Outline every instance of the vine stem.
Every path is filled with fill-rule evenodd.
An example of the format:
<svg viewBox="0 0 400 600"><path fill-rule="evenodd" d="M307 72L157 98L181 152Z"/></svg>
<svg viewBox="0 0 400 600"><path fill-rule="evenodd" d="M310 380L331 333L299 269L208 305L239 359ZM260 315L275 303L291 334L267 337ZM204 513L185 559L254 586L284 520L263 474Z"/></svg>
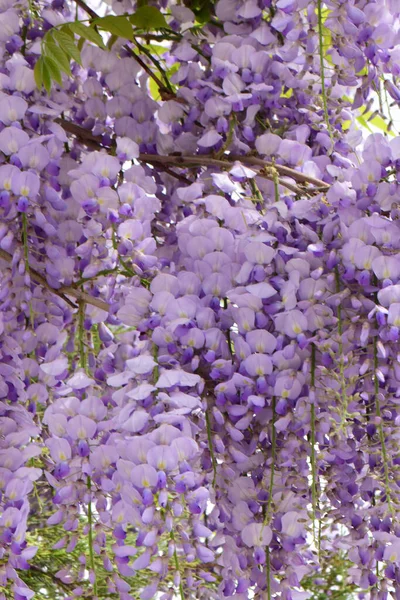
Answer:
<svg viewBox="0 0 400 600"><path fill-rule="evenodd" d="M280 200L279 191L279 181L278 172L275 166L275 162L273 162L272 172L272 176L274 187L274 197L276 203Z"/></svg>
<svg viewBox="0 0 400 600"><path fill-rule="evenodd" d="M182 583L180 569L179 561L176 549L175 537L173 531L170 532L170 537L172 541L174 544L174 554L173 552L175 567L176 571L178 572L180 577L179 584L179 588L180 596L181 600L185 600L184 595L183 585Z"/></svg>
<svg viewBox="0 0 400 600"><path fill-rule="evenodd" d="M30 271L29 258L28 235L28 221L26 213L21 213L22 223L22 239L24 255L25 272L29 278L30 283ZM34 313L31 299L29 301L29 311L31 326L34 330Z"/></svg>
<svg viewBox="0 0 400 600"><path fill-rule="evenodd" d="M348 400L346 388L346 384L344 364L343 345L343 338L342 340L343 331L342 308L340 302L337 308L338 328L339 341L338 344L340 366L339 367L341 398L343 403L341 419L341 428L343 428L347 418ZM340 293L340 277L338 267L335 268L336 293Z"/></svg>
<svg viewBox="0 0 400 600"><path fill-rule="evenodd" d="M276 431L275 427L276 417L276 398L274 395L272 398L272 420L271 424L272 428L271 437L271 469L269 485L268 492L268 498L267 505L264 518L264 525L268 525L270 520L270 516L272 505L272 498L274 483L275 472L276 450Z"/></svg>
<svg viewBox="0 0 400 600"><path fill-rule="evenodd" d="M88 534L89 550L89 554L90 566L93 572L94 576L94 586L93 584L94 595L97 596L97 581L96 577L94 557L93 544L93 519L91 501L92 501L91 494L91 477L87 475L87 486L90 495L88 505L88 521L89 529Z"/></svg>
<svg viewBox="0 0 400 600"><path fill-rule="evenodd" d="M272 417L271 424L272 428L271 437L271 466L270 479L268 489L268 498L264 513L263 524L265 527L269 524L271 515L273 490L275 473L276 451L276 431L275 427L276 417L276 397L273 395L271 404L272 406ZM267 596L268 600L271 600L271 576L270 553L268 545L266 548L266 569L267 591Z"/></svg>
<svg viewBox="0 0 400 600"><path fill-rule="evenodd" d="M314 543L316 539L316 510L318 509L317 488L316 456L315 449L316 440L315 431L316 426L315 409L314 401L311 405L311 462L312 484L312 504L313 526L313 531ZM315 392L315 380L316 358L316 348L314 342L311 346L311 389ZM318 551L320 555L319 538L317 543Z"/></svg>
<svg viewBox="0 0 400 600"><path fill-rule="evenodd" d="M159 377L159 373L158 358L158 348L156 344L153 344L153 357L156 363L157 363L153 370L153 381L155 385Z"/></svg>
<svg viewBox="0 0 400 600"><path fill-rule="evenodd" d="M256 202L256 200L254 200L255 197L260 204L264 204L264 199L254 179L249 179L249 183L252 193L253 197L253 201Z"/></svg>
<svg viewBox="0 0 400 600"><path fill-rule="evenodd" d="M97 580L96 576L93 546L93 526L92 503L92 483L90 475L88 475L86 481L87 488L89 492L89 499L87 508L88 524L89 528L88 533L89 557L90 567L94 575L94 583L93 585L94 595L97 596ZM85 309L85 304L83 301L79 301L78 310L78 343L79 361L80 367L86 371L87 367L87 361L85 345L85 331L84 327Z"/></svg>
<svg viewBox="0 0 400 600"><path fill-rule="evenodd" d="M209 416L208 407L205 412L205 417L207 432L207 436L209 449L212 463L213 471L213 477L212 484L214 488L216 484L217 470L217 465L216 458L214 452L212 438L211 425Z"/></svg>
<svg viewBox="0 0 400 600"><path fill-rule="evenodd" d="M329 135L331 139L332 147L334 142L332 132L331 125L329 119L328 106L327 102L325 77L324 62L323 37L322 9L322 0L317 0L318 26L319 45L320 65L321 84L322 92L322 97L324 114L325 120Z"/></svg>
<svg viewBox="0 0 400 600"><path fill-rule="evenodd" d="M225 153L229 148L232 142L233 138L234 131L236 123L236 118L232 115L229 120L229 126L227 134L225 143L223 144L221 148L216 154L217 158L219 158L223 157Z"/></svg>
<svg viewBox="0 0 400 600"><path fill-rule="evenodd" d="M381 410L379 398L379 381L377 376L377 372L379 364L378 356L377 343L376 337L375 336L373 341L374 359L374 381L375 403L376 407L375 409L376 415L379 419L378 430L381 448L382 457L384 469L385 489L389 511L394 518L395 512L392 502L390 488L389 471L388 458L385 441L385 436L382 421Z"/></svg>
<svg viewBox="0 0 400 600"><path fill-rule="evenodd" d="M270 556L270 552L269 547L267 547L266 552L266 566L267 586L267 600L271 600L272 597L271 592L271 573Z"/></svg>
<svg viewBox="0 0 400 600"><path fill-rule="evenodd" d="M69 300L68 295L78 300L82 300L87 304L89 304L108 312L109 310L109 306L106 302L94 297L87 293L69 286L64 286L57 289L51 287L48 283L45 277L35 270L29 267L29 272L32 279L56 295L63 299L67 304L73 308L78 308L75 304ZM0 259L4 260L8 263L12 263L13 257L12 255L0 248Z"/></svg>

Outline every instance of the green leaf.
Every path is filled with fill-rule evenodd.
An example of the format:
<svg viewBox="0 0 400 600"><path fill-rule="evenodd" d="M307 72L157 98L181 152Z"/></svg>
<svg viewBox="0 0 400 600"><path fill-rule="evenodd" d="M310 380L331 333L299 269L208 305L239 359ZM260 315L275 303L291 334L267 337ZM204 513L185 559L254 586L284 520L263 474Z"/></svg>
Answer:
<svg viewBox="0 0 400 600"><path fill-rule="evenodd" d="M392 131L388 131L388 125L382 117L378 115L371 119L373 113L367 112L361 117L357 117L357 119L364 127L367 122L369 131L371 131L369 124L379 129L386 134L393 136L396 136Z"/></svg>
<svg viewBox="0 0 400 600"><path fill-rule="evenodd" d="M157 101L161 99L159 88L155 81L151 78L150 80L149 78L149 86L150 94L153 99Z"/></svg>
<svg viewBox="0 0 400 600"><path fill-rule="evenodd" d="M53 42L50 42L46 40L44 44L44 50L45 56L47 56L54 61L61 71L64 71L68 76L72 75L70 67L70 61L66 53L57 45Z"/></svg>
<svg viewBox="0 0 400 600"><path fill-rule="evenodd" d="M211 16L215 2L212 0L193 0L188 6L194 13L196 17L196 21L202 24L208 22L211 18Z"/></svg>
<svg viewBox="0 0 400 600"><path fill-rule="evenodd" d="M357 116L357 121L365 128L371 133L373 133L373 132L368 123L363 116L359 116L358 118Z"/></svg>
<svg viewBox="0 0 400 600"><path fill-rule="evenodd" d="M112 33L107 43L107 49L110 50L111 50L113 46L119 38L120 37L113 34Z"/></svg>
<svg viewBox="0 0 400 600"><path fill-rule="evenodd" d="M48 56L46 56L44 60L50 75L52 79L58 83L60 85L62 85L62 78L60 70L57 64L53 59Z"/></svg>
<svg viewBox="0 0 400 600"><path fill-rule="evenodd" d="M45 57L43 58L42 69L43 83L46 91L48 92L46 93L50 93L51 87L51 75L49 70L48 65L46 62L46 58Z"/></svg>
<svg viewBox="0 0 400 600"><path fill-rule="evenodd" d="M53 38L57 41L58 45L61 46L64 51L70 58L76 62L81 65L81 57L80 52L75 42L74 37L71 38L69 34L64 31L65 27L63 30L55 30L53 34Z"/></svg>
<svg viewBox="0 0 400 600"><path fill-rule="evenodd" d="M36 63L34 69L34 78L38 89L41 90L43 82L43 58L41 57L40 56Z"/></svg>
<svg viewBox="0 0 400 600"><path fill-rule="evenodd" d="M77 45L79 51L81 52L83 48L85 41L85 39L84 38L80 38Z"/></svg>
<svg viewBox="0 0 400 600"><path fill-rule="evenodd" d="M97 27L119 37L125 39L132 40L134 39L132 26L128 18L123 16L114 16L110 15L105 17L97 19L93 22Z"/></svg>
<svg viewBox="0 0 400 600"><path fill-rule="evenodd" d="M71 39L70 40L74 41L75 38L74 33L69 27L70 23L66 23L59 28L53 30L53 37L56 32L61 32L64 34L69 35L67 36Z"/></svg>
<svg viewBox="0 0 400 600"><path fill-rule="evenodd" d="M137 9L135 13L129 17L131 23L136 27L145 30L153 30L165 28L169 28L164 15L156 8L152 6L144 6Z"/></svg>
<svg viewBox="0 0 400 600"><path fill-rule="evenodd" d="M160 56L168 51L168 48L165 48L167 47L156 44L146 44L148 45L144 46L145 48L154 54L156 54Z"/></svg>
<svg viewBox="0 0 400 600"><path fill-rule="evenodd" d="M106 49L105 45L102 38L99 33L98 33L91 27L87 27L80 22L76 21L68 25L71 30L82 38L93 43L103 49Z"/></svg>

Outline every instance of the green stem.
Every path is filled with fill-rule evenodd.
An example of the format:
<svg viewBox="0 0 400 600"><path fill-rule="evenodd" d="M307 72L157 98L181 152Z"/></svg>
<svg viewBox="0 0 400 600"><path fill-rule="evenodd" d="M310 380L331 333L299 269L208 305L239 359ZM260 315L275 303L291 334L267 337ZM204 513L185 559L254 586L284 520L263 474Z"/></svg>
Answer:
<svg viewBox="0 0 400 600"><path fill-rule="evenodd" d="M158 362L157 364L153 370L153 379L155 385L159 377L159 371ZM158 348L156 344L154 344L153 347L153 357L155 361L156 363L158 359Z"/></svg>
<svg viewBox="0 0 400 600"><path fill-rule="evenodd" d="M214 452L212 439L211 426L208 410L208 407L205 412L205 417L207 432L207 436L209 449L212 463L213 471L213 477L212 484L215 488L217 473L217 464Z"/></svg>
<svg viewBox="0 0 400 600"><path fill-rule="evenodd" d="M276 450L276 431L275 427L276 417L276 399L274 395L272 398L272 411L273 411L271 424L272 428L271 437L271 469L269 485L268 494L268 498L267 505L264 518L264 524L267 525L270 520L272 504L272 499L274 483L275 472Z"/></svg>
<svg viewBox="0 0 400 600"><path fill-rule="evenodd" d="M329 119L326 90L324 63L323 36L322 8L322 0L317 0L318 26L319 45L320 65L322 96L324 115L326 124L331 141L333 147L333 138L331 126Z"/></svg>
<svg viewBox="0 0 400 600"><path fill-rule="evenodd" d="M254 179L254 178L250 179L249 180L249 184L252 191L252 195L257 200L253 200L254 202L258 202L263 205L264 203L264 199Z"/></svg>
<svg viewBox="0 0 400 600"><path fill-rule="evenodd" d="M279 191L279 186L278 188L279 182L278 171L276 170L274 166L272 167L273 171L273 176L274 192L274 196L275 202L278 202L280 200Z"/></svg>
<svg viewBox="0 0 400 600"><path fill-rule="evenodd" d="M343 341L342 337L343 333L343 329L342 308L340 302L337 308L339 343L338 341L339 359L339 374L342 404L340 408L342 413L341 418L341 427L342 429L347 421L348 413L347 411L349 400L347 394L345 373L343 349ZM336 293L340 293L340 279L338 267L335 268Z"/></svg>
<svg viewBox="0 0 400 600"><path fill-rule="evenodd" d="M174 558L175 568L177 572L178 572L180 576L179 587L180 596L181 600L185 600L183 586L181 576L179 561L176 549L175 537L173 531L171 531L170 534L171 539L174 544L174 555L173 553Z"/></svg>
<svg viewBox="0 0 400 600"><path fill-rule="evenodd" d="M22 237L24 256L24 261L26 274L30 277L29 253L28 238L28 221L26 213L21 213L22 223ZM34 313L32 303L29 299L29 311L31 326L34 330Z"/></svg>
<svg viewBox="0 0 400 600"><path fill-rule="evenodd" d="M222 158L225 153L227 149L228 151L233 139L233 135L236 123L236 118L232 115L229 120L229 128L227 133L226 140L221 148L216 154L217 159Z"/></svg>
<svg viewBox="0 0 400 600"><path fill-rule="evenodd" d="M383 104L381 90L381 86L379 83L379 87L377 86L375 82L374 83L373 81L372 86L378 98L379 108L382 117L383 115L384 117L384 113Z"/></svg>
<svg viewBox="0 0 400 600"><path fill-rule="evenodd" d="M377 372L379 364L376 338L375 336L373 341L374 355L374 387L376 408L375 409L376 415L379 419L378 430L381 448L382 457L384 469L385 490L389 511L394 518L395 512L392 502L390 490L390 484L389 471L388 458L386 446L385 437L382 421L381 410L379 398L379 381L377 376Z"/></svg>
<svg viewBox="0 0 400 600"><path fill-rule="evenodd" d="M93 522L91 502L92 501L91 494L91 477L87 475L87 487L89 491L90 495L88 505L88 521L89 529L88 533L89 551L89 555L90 567L93 572L94 576L94 586L93 584L94 595L97 596L97 581L96 577L94 556L93 543Z"/></svg>
<svg viewBox="0 0 400 600"><path fill-rule="evenodd" d="M91 277L85 278L81 278L73 284L73 287L79 287L84 284L90 281L95 281L98 277L107 275L115 272L118 270L117 267L115 267L111 269L107 269L100 271L95 275Z"/></svg>
<svg viewBox="0 0 400 600"><path fill-rule="evenodd" d="M125 263L121 257L119 257L119 260L121 264L125 270L128 275L128 276L135 277L136 275L136 273Z"/></svg>

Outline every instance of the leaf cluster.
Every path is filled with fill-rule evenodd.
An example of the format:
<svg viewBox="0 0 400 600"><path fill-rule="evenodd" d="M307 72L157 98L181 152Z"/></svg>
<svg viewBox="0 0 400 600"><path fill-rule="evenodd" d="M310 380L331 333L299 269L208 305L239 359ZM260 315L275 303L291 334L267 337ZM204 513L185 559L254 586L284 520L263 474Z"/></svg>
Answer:
<svg viewBox="0 0 400 600"><path fill-rule="evenodd" d="M100 32L104 32L111 35L114 41L119 38L134 42L140 33L152 30L169 30L167 22L163 13L153 6L141 6L131 15L116 16L110 15L84 22L76 21L55 27L46 33L42 41L42 53L35 66L34 73L36 85L40 90L43 85L46 91L50 92L53 80L61 85L63 72L70 77L72 74L70 64L71 60L81 65L81 52L84 42L88 41L104 50L108 49Z"/></svg>

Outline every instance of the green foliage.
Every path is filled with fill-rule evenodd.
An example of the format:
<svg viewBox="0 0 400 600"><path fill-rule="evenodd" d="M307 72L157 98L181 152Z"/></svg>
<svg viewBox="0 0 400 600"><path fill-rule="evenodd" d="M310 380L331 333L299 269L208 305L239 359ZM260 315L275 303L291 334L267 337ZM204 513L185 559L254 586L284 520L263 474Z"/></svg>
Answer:
<svg viewBox="0 0 400 600"><path fill-rule="evenodd" d="M81 65L81 50L85 41L93 44L105 50L110 49L117 39L125 39L136 43L136 35L153 30L169 30L165 16L155 7L141 4L133 15L116 16L111 15L86 21L76 21L55 27L46 33L42 41L42 54L36 64L34 71L35 81L38 88L44 87L49 93L53 81L62 84L62 73L72 76L70 65L71 59ZM103 31L111 35L107 47L99 31ZM160 54L166 48L159 46L155 52Z"/></svg>
<svg viewBox="0 0 400 600"><path fill-rule="evenodd" d="M303 579L301 583L304 590L313 593L309 600L325 600L328 598L331 600L353 600L359 590L355 584L349 582L348 571L352 564L343 553L339 552L330 556L328 560L322 561L322 570L316 574Z"/></svg>
<svg viewBox="0 0 400 600"><path fill-rule="evenodd" d="M362 106L359 110L360 114L356 118L357 122L371 133L373 133L373 129L370 127L372 126L378 129L386 135L395 136L395 133L388 128L388 124L382 116L376 112L367 111L365 106ZM343 100L344 100L350 103L353 101L347 96L343 96Z"/></svg>
<svg viewBox="0 0 400 600"><path fill-rule="evenodd" d="M89 41L103 49L105 49L103 38L101 36L91 25L87 26L83 23L79 21L74 21L66 26L75 34L79 36L81 40L85 40ZM63 25L63 30L65 27Z"/></svg>
<svg viewBox="0 0 400 600"><path fill-rule="evenodd" d="M159 29L168 28L168 25L163 14L156 8L152 6L144 6L137 9L134 14L129 17L131 23L136 27L143 30L155 30Z"/></svg>
<svg viewBox="0 0 400 600"><path fill-rule="evenodd" d="M127 17L123 16L114 16L110 15L103 18L96 19L92 24L100 29L108 32L120 38L130 40L132 41L134 38L133 29L131 24Z"/></svg>
<svg viewBox="0 0 400 600"><path fill-rule="evenodd" d="M54 544L66 535L70 539L72 535L64 531L62 525L45 526L45 516L38 514L27 534L27 543L38 547L38 551L31 563L33 567L28 571L20 571L19 575L35 593L35 600L61 600L72 593L73 589L79 586L84 590L80 598L92 598L87 576L82 576L83 568L80 561L84 556L88 562L89 552L88 536L84 529L88 521L83 514L80 520L78 530L72 533L78 537L75 547L67 553L67 548L53 549ZM359 589L353 584L349 582L348 573L352 563L346 559L344 553L337 553L324 562L321 571L302 580L302 588L312 594L309 600L354 600ZM173 578L177 568L182 574L188 570L195 579L203 579L198 570L204 569L204 565L196 561L187 564L181 555L170 559L170 566L168 574L171 589L174 588ZM104 600L116 600L119 595L108 592L107 582L111 573L104 568L102 557L95 554L94 560L98 584L98 597ZM130 594L135 598L139 598L141 589L150 583L155 575L149 569L136 573L135 577L122 577L131 587ZM72 583L64 583L56 577L57 572L64 568L67 562L74 567L70 570ZM160 551L166 556L171 535L166 533L160 545ZM112 555L111 547L115 541L112 536L108 535L104 554ZM136 546L136 533L130 532L125 543ZM184 589L185 598L192 598L189 591ZM11 589L6 597L11 600ZM138 555L142 552L138 547ZM211 585L204 582L205 586Z"/></svg>
<svg viewBox="0 0 400 600"><path fill-rule="evenodd" d="M185 5L192 10L195 15L198 22L204 24L210 21L212 15L214 11L215 4L216 4L215 0L191 0L186 2L185 1Z"/></svg>
<svg viewBox="0 0 400 600"><path fill-rule="evenodd" d="M48 93L51 88L51 75L47 64L44 56L41 56L38 60L35 65L34 72L34 76L36 84L40 90L43 85Z"/></svg>
<svg viewBox="0 0 400 600"><path fill-rule="evenodd" d="M28 545L38 546L38 551L35 557L31 562L32 568L28 571L20 571L19 575L35 593L34 600L61 600L71 593L75 587L82 587L83 591L82 598L91 598L91 587L86 574L82 576L84 569L81 560L85 556L87 566L89 562L89 539L83 528L87 525L87 520L83 515L80 520L78 530L71 535L66 532L61 525L51 526L45 525L45 519L38 520L27 534ZM111 600L119 598L118 594L109 593L107 581L110 577L110 572L104 568L102 557L95 554L94 559L98 585L98 597L104 600ZM141 589L150 582L153 574L148 570L135 575L135 577L124 578L131 587L131 593L135 596L139 594ZM67 562L73 567L69 570L71 583L64 583L55 575L64 568ZM65 536L69 538L64 548L54 549L54 544ZM67 552L67 547L72 535L76 535L78 540L74 548ZM106 546L108 555L112 556L111 546L115 541L109 535ZM136 534L131 533L127 542L135 545Z"/></svg>
<svg viewBox="0 0 400 600"><path fill-rule="evenodd" d="M370 126L371 125L379 129L385 134L392 136L396 136L393 131L388 131L388 125L384 119L379 115L375 115L371 112L367 112L362 115L357 117L357 121L365 128L370 132L373 133L373 131Z"/></svg>
<svg viewBox="0 0 400 600"><path fill-rule="evenodd" d="M47 92L50 92L52 80L62 85L62 72L68 76L72 76L70 65L71 60L81 63L80 52L75 42L72 28L74 24L68 24L59 29L54 28L45 35L42 42L42 54L36 63L34 71L35 81L39 89L44 86Z"/></svg>

